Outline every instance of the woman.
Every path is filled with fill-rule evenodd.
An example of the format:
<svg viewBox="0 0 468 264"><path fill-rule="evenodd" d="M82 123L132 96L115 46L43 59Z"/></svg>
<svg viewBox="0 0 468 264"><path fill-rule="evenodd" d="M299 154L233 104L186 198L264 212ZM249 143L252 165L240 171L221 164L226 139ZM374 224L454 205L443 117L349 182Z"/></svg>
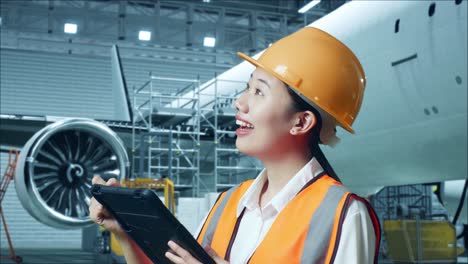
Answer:
<svg viewBox="0 0 468 264"><path fill-rule="evenodd" d="M319 144L335 145L338 141L335 128L337 124L353 134L351 126L359 111L363 97L365 82L364 72L357 58L346 46L330 35L320 30L308 27L282 39L270 46L257 61L239 52L241 57L256 66L245 91L234 103L238 111L236 122L240 127L236 132L237 136L236 145L240 152L256 157L261 160L265 168L255 180L247 181L221 194L203 223L197 239L207 250L217 263L327 263L372 263L377 261L380 233L378 221L370 205L363 199L348 192L342 185L320 149ZM115 221L93 199L90 210L92 219L115 233L124 250L128 263L150 262L141 251L118 227ZM199 263L186 251L170 240L169 246L173 250L165 254L173 263ZM94 183L105 183L99 179L94 179Z"/></svg>

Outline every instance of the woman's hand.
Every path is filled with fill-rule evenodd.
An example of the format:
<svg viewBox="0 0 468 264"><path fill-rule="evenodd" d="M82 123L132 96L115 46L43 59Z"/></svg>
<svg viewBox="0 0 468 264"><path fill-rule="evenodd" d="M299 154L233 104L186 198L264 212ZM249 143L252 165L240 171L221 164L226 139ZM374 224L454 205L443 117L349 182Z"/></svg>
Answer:
<svg viewBox="0 0 468 264"><path fill-rule="evenodd" d="M117 221L94 197L92 197L90 203L89 209L90 213L90 218L96 223L102 226L117 236L117 238L124 238L127 236L124 230L122 229ZM109 179L106 183L100 176L95 176L92 180L92 184L99 184L118 187L119 185L118 181L114 178Z"/></svg>
<svg viewBox="0 0 468 264"><path fill-rule="evenodd" d="M171 261L176 264L203 264L200 262L196 259L187 251L174 242L169 240L168 245L173 252L166 252L165 256ZM227 264L229 263L219 256L217 254L210 246L206 246L204 249L212 258L217 264Z"/></svg>

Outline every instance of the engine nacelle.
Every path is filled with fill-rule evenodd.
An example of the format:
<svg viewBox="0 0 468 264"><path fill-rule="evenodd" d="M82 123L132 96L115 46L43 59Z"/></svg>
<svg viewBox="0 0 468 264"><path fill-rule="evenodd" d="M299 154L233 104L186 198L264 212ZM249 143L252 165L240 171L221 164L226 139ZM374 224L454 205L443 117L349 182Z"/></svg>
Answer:
<svg viewBox="0 0 468 264"><path fill-rule="evenodd" d="M82 228L91 224L88 207L92 195L90 194L91 181L94 175L99 175L104 178L116 177L120 182L128 176L130 165L126 151L122 142L116 133L103 124L91 119L74 118L72 119L65 119L49 125L37 132L24 146L19 156L16 170L15 183L17 194L23 206L35 219L47 225L58 228Z"/></svg>

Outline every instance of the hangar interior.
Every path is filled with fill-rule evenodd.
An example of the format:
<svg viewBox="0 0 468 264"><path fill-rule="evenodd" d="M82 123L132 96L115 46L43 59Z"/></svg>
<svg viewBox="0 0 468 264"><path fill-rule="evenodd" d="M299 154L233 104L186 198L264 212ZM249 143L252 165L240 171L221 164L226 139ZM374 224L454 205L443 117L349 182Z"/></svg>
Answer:
<svg viewBox="0 0 468 264"><path fill-rule="evenodd" d="M245 88L246 82L218 77L241 62L238 50L252 56L267 48L276 41L325 16L349 2L344 0L323 1L305 13L297 11L310 1L296 0L247 1L239 0L67 0L1 0L0 5L0 121L0 168L3 176L0 203L4 216L1 235L1 263L14 263L15 256L21 256L24 263L124 263L121 251L107 231L90 224L88 213L90 180L95 174L107 179L115 176L126 187L153 188L186 228L194 233L220 193L259 174L263 168L259 161L236 150L236 131L234 101ZM438 182L432 183L384 187L369 198L380 218L385 238L380 248L380 263L423 263L422 253L427 261L436 259L440 263L466 263L466 244L445 249L442 254L432 254L439 245L422 246L421 238L423 230L443 243L454 243L453 236L466 243L466 203L463 211L465 224L453 225L432 220L450 220L447 211L436 197L448 187ZM22 178L8 179L8 171L15 156L12 147L29 155L27 160L19 160L16 166L25 167ZM61 174L67 175L76 188L66 188L61 185ZM84 170L89 177L82 180L75 178ZM452 1L458 6L466 7L466 1ZM26 166L31 159L38 163L32 168ZM29 178L33 179L36 190L30 189Z"/></svg>

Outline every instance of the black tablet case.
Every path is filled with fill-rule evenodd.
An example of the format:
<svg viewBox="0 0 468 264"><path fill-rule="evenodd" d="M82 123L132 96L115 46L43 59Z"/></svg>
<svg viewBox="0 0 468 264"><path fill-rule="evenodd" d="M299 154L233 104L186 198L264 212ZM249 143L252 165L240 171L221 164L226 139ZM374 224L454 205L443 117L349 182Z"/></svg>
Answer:
<svg viewBox="0 0 468 264"><path fill-rule="evenodd" d="M122 227L127 233L140 247L153 262L158 264L171 263L164 255L169 249L167 242L171 240L177 243L189 252L202 263L211 264L215 263L212 259L189 232L169 211L158 197L155 191L150 189L134 189L118 187L113 187L101 185L92 185L92 193L96 200L105 206L107 210L111 212Z"/></svg>

